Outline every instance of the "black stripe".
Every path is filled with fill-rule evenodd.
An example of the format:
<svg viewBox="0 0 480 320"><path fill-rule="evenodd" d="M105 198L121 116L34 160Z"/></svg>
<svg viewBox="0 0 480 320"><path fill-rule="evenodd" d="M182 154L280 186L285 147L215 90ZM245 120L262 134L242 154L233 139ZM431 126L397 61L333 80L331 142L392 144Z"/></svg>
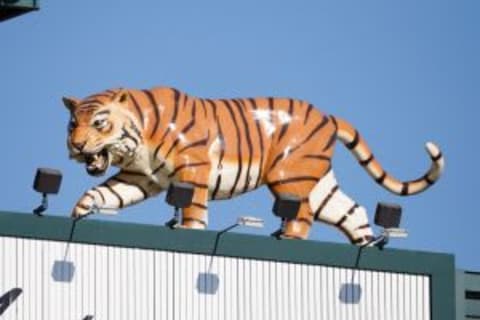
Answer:
<svg viewBox="0 0 480 320"><path fill-rule="evenodd" d="M122 136L121 134L120 139L124 139L124 138L132 140L135 144L136 145L140 144L139 143L139 141L126 130L125 126L123 127L122 128Z"/></svg>
<svg viewBox="0 0 480 320"><path fill-rule="evenodd" d="M162 164L152 171L153 176L154 175L158 173L161 169L165 167L166 163L167 162L163 162Z"/></svg>
<svg viewBox="0 0 480 320"><path fill-rule="evenodd" d="M302 145L306 143L320 130L327 125L328 121L328 118L325 116L324 116L321 123L316 126L310 133L307 137L300 145Z"/></svg>
<svg viewBox="0 0 480 320"><path fill-rule="evenodd" d="M140 172L128 171L123 170L119 173L122 174L136 176L145 177L145 174L144 174Z"/></svg>
<svg viewBox="0 0 480 320"><path fill-rule="evenodd" d="M270 165L269 171L271 171L276 165L279 161L283 159L284 155L283 151L282 153L278 154L272 162L271 167ZM289 155L285 156L288 157L288 156Z"/></svg>
<svg viewBox="0 0 480 320"><path fill-rule="evenodd" d="M197 188L203 189L207 189L208 187L208 185L206 184L202 184L197 182L191 181L186 181L182 180L183 183L187 183L192 185L193 186Z"/></svg>
<svg viewBox="0 0 480 320"><path fill-rule="evenodd" d="M329 119L325 116L324 116L321 123L316 126L310 133L302 142L297 144L297 146L296 146L290 150L290 154L291 154L296 151L302 146L308 142L312 137L328 123Z"/></svg>
<svg viewBox="0 0 480 320"><path fill-rule="evenodd" d="M385 180L387 176L387 174L384 170L382 174L380 177L379 177L374 180L379 184L383 184L383 183Z"/></svg>
<svg viewBox="0 0 480 320"><path fill-rule="evenodd" d="M217 179L215 187L212 193L212 199L216 199L217 194L219 190L221 183L221 179L222 177L220 173L217 177Z"/></svg>
<svg viewBox="0 0 480 320"><path fill-rule="evenodd" d="M132 130L136 133L138 138L141 140L142 140L142 135L140 131L136 125L133 121L134 120L130 119L130 125Z"/></svg>
<svg viewBox="0 0 480 320"><path fill-rule="evenodd" d="M307 154L308 155L304 155L303 158L307 158L312 159L322 160L330 162L331 160L332 159L328 156L323 155Z"/></svg>
<svg viewBox="0 0 480 320"><path fill-rule="evenodd" d="M132 182L116 177L112 177L111 179L118 182L133 186L140 190L143 195L143 199L149 198L148 197L148 192L140 185L136 183Z"/></svg>
<svg viewBox="0 0 480 320"><path fill-rule="evenodd" d="M242 101L233 100L234 105L236 105L237 109L240 114L242 121L244 125L244 133L246 138L248 150L248 162L246 174L246 178L244 183L243 192L247 192L250 181L250 173L252 162L253 153L253 149L252 140L250 135L250 131L247 120L244 113L244 109L245 107Z"/></svg>
<svg viewBox="0 0 480 320"><path fill-rule="evenodd" d="M339 189L339 186L337 185L333 187L330 192L327 196L322 202L317 210L316 209L315 215L315 219L317 219L318 220L322 210L323 210L328 203L334 195Z"/></svg>
<svg viewBox="0 0 480 320"><path fill-rule="evenodd" d="M360 138L360 136L357 130L355 130L355 135L353 139L350 143L345 144L345 145L349 150L353 150L358 145Z"/></svg>
<svg viewBox="0 0 480 320"><path fill-rule="evenodd" d="M205 146L207 143L209 139L209 130L205 139L199 140L191 143L185 146L178 151L178 153L181 153L190 148L194 148L198 146Z"/></svg>
<svg viewBox="0 0 480 320"><path fill-rule="evenodd" d="M262 176L263 167L264 155L264 145L262 132L260 126L259 120L255 118L255 121L258 137L260 149L260 158L258 175L255 187L258 187L260 183ZM248 100L252 106L255 112L257 110L257 106L255 101L253 98L249 98Z"/></svg>
<svg viewBox="0 0 480 320"><path fill-rule="evenodd" d="M279 143L280 141L284 135L286 133L291 121L289 119L289 121L283 124L280 131L277 142L278 141ZM288 113L291 119L292 116L294 104L294 100L293 99L289 99L289 104Z"/></svg>
<svg viewBox="0 0 480 320"><path fill-rule="evenodd" d="M144 118L143 113L138 102L135 98L133 94L130 94L130 97L132 101L139 118L143 129L144 126Z"/></svg>
<svg viewBox="0 0 480 320"><path fill-rule="evenodd" d="M285 179L273 181L268 183L269 187L273 187L272 188L278 185L293 183L298 182L313 181L317 182L319 179L318 177L312 176L300 176L296 177L288 178Z"/></svg>
<svg viewBox="0 0 480 320"><path fill-rule="evenodd" d="M154 96L152 92L148 90L142 90L147 97L154 111L155 117L155 124L153 129L150 135L150 138L152 138L158 129L159 124L160 120L159 110L158 109L158 105Z"/></svg>
<svg viewBox="0 0 480 320"><path fill-rule="evenodd" d="M405 196L409 194L409 184L408 182L404 182L402 185L401 195Z"/></svg>
<svg viewBox="0 0 480 320"><path fill-rule="evenodd" d="M170 120L169 124L175 124L178 113L179 102L180 96L180 92L177 90L172 88L171 90L173 91L174 99L174 108L172 116ZM167 127L165 131L160 140L161 142L162 145L164 141L164 140L170 131L171 129L170 125L167 125ZM156 148L159 149L160 149L161 145L160 146Z"/></svg>
<svg viewBox="0 0 480 320"><path fill-rule="evenodd" d="M237 161L238 169L236 177L233 185L230 191L230 197L232 197L238 184L239 180L242 170L243 165L242 161L243 157L242 158L241 140L242 142L240 129L238 123L231 105L230 104L228 100L222 99L221 101L224 103L227 108L231 118L234 124L236 133L237 153Z"/></svg>
<svg viewBox="0 0 480 320"><path fill-rule="evenodd" d="M366 167L372 160L373 162L374 156L372 153L367 159L363 160L359 160L360 165L364 167Z"/></svg>
<svg viewBox="0 0 480 320"><path fill-rule="evenodd" d="M123 208L124 206L124 202L122 197L109 185L107 184L109 183L105 183L101 185L103 186L109 190L117 199L119 202L119 208Z"/></svg>
<svg viewBox="0 0 480 320"><path fill-rule="evenodd" d="M338 227L339 227L348 219L348 215L344 215L337 223L334 224Z"/></svg>
<svg viewBox="0 0 480 320"><path fill-rule="evenodd" d="M194 202L192 202L191 205L202 209L206 210L209 208L205 205L200 203Z"/></svg>
<svg viewBox="0 0 480 320"><path fill-rule="evenodd" d="M91 189L97 192L100 196L104 205L106 202L106 200L103 194L100 189L99 190L96 186L95 188Z"/></svg>
<svg viewBox="0 0 480 320"><path fill-rule="evenodd" d="M304 125L306 124L309 118L309 115L313 108L313 105L311 104L309 104L307 108L307 109L304 119Z"/></svg>
<svg viewBox="0 0 480 320"><path fill-rule="evenodd" d="M273 97L269 97L268 100L268 106L270 111L273 111L274 107L274 99Z"/></svg>
<svg viewBox="0 0 480 320"><path fill-rule="evenodd" d="M323 152L329 150L335 142L337 137L337 135L335 131L331 136L324 148L322 150Z"/></svg>
<svg viewBox="0 0 480 320"><path fill-rule="evenodd" d="M175 176L178 172L186 168L196 167L201 166L209 165L211 163L204 161L206 162L201 162L193 163L183 164L174 168L173 172L168 175L169 178L171 178Z"/></svg>
<svg viewBox="0 0 480 320"><path fill-rule="evenodd" d="M103 104L105 103L97 99L88 99L81 102L78 107L87 109L91 107L97 107L99 106L94 106L91 104L99 104L101 106L105 105Z"/></svg>
<svg viewBox="0 0 480 320"><path fill-rule="evenodd" d="M191 120L189 122L181 131L182 134L187 134L190 129L194 127L196 118L196 107L195 100L192 106L191 116Z"/></svg>
<svg viewBox="0 0 480 320"><path fill-rule="evenodd" d="M207 111L204 100L202 99L200 99L200 102L202 106L202 108L204 112L204 116L207 117Z"/></svg>
<svg viewBox="0 0 480 320"><path fill-rule="evenodd" d="M362 225L356 228L356 230L358 230L370 228L370 224L367 223L367 224Z"/></svg>
<svg viewBox="0 0 480 320"><path fill-rule="evenodd" d="M78 207L85 210L91 210L92 208L84 204L80 203L76 205Z"/></svg>
<svg viewBox="0 0 480 320"><path fill-rule="evenodd" d="M347 213L348 215L352 215L355 211L357 209L360 207L359 204L355 203L348 211Z"/></svg>
<svg viewBox="0 0 480 320"><path fill-rule="evenodd" d="M188 221L198 222L199 223L205 226L207 225L206 222L200 219L187 217L185 217L181 220L183 220L183 224L184 223Z"/></svg>
<svg viewBox="0 0 480 320"><path fill-rule="evenodd" d="M428 173L424 175L422 179L428 183L430 185L432 185L436 182L433 180L431 180L428 174Z"/></svg>
<svg viewBox="0 0 480 320"><path fill-rule="evenodd" d="M188 132L195 124L195 119L196 109L194 108L192 108L192 117L188 124L181 130L181 133L184 134L188 133ZM170 154L180 141L180 137L178 136L177 136L165 156L165 159L167 159Z"/></svg>
<svg viewBox="0 0 480 320"><path fill-rule="evenodd" d="M87 193L84 194L84 196L85 196L92 200L93 201L95 201L95 197L87 192Z"/></svg>
<svg viewBox="0 0 480 320"><path fill-rule="evenodd" d="M189 97L186 93L184 96L183 107L182 109L185 110L187 108Z"/></svg>
<svg viewBox="0 0 480 320"><path fill-rule="evenodd" d="M435 162L439 161L443 156L443 155L440 151L439 154L436 156L431 156L431 159Z"/></svg>
<svg viewBox="0 0 480 320"><path fill-rule="evenodd" d="M338 124L336 118L334 116L330 115L329 117L332 121L336 129L337 132L338 130Z"/></svg>
<svg viewBox="0 0 480 320"><path fill-rule="evenodd" d="M153 158L156 159L157 159L158 154L165 141L166 140L162 140L155 149L154 151Z"/></svg>

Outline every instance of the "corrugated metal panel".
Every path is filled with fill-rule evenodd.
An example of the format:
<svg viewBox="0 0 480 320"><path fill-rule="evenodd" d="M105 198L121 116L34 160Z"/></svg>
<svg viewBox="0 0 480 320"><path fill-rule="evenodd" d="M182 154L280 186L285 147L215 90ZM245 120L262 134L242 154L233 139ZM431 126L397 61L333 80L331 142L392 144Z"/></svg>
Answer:
<svg viewBox="0 0 480 320"><path fill-rule="evenodd" d="M63 242L32 240L17 238L0 237L0 295L17 286L25 291L1 318L11 320L52 320L81 319L87 315L94 315L95 319L132 320L175 319L179 320L196 319L238 319L298 319L409 320L430 320L430 280L428 276L359 270L325 266L307 265L279 262L172 252L77 244Z"/></svg>

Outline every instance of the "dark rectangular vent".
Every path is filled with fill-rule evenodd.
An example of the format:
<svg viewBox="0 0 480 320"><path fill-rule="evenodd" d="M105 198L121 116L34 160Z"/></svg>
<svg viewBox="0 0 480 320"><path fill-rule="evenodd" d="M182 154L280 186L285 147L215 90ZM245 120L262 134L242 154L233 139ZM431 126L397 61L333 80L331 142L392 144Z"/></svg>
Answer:
<svg viewBox="0 0 480 320"><path fill-rule="evenodd" d="M471 300L480 300L480 292L478 291L466 291L465 294L465 298Z"/></svg>

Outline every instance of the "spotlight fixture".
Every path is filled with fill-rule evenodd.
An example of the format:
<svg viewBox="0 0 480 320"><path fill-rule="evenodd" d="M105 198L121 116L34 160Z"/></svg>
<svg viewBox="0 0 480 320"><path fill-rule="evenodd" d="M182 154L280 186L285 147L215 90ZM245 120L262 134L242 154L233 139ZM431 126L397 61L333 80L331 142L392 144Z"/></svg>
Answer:
<svg viewBox="0 0 480 320"><path fill-rule="evenodd" d="M242 226L256 228L263 228L264 224L264 220L260 218L249 216L240 216L235 223L227 227L219 232L219 235L227 232L239 226Z"/></svg>
<svg viewBox="0 0 480 320"><path fill-rule="evenodd" d="M33 185L34 190L42 194L42 201L41 205L34 209L32 212L38 216L42 216L44 211L48 209L48 194L57 194L59 191L62 179L62 174L59 170L47 168L38 168L36 174Z"/></svg>
<svg viewBox="0 0 480 320"><path fill-rule="evenodd" d="M243 216L239 217L236 224L240 226L243 226L255 228L263 228L264 224L264 223L263 219L258 218L250 216Z"/></svg>
<svg viewBox="0 0 480 320"><path fill-rule="evenodd" d="M383 228L381 234L366 245L371 245L372 243L380 249L383 249L389 242L390 238L405 238L408 236L408 232L405 229L399 228L401 220L402 210L401 206L396 204L382 203L378 203L374 220L375 224Z"/></svg>
<svg viewBox="0 0 480 320"><path fill-rule="evenodd" d="M174 217L165 224L167 226L171 228L175 228L179 224L179 220L180 216L179 209L188 207L192 204L194 189L193 185L189 183L177 182L172 182L169 187L166 197L166 202L175 208Z"/></svg>
<svg viewBox="0 0 480 320"><path fill-rule="evenodd" d="M281 227L270 235L277 238L279 238L284 231L285 226L287 221L295 219L300 208L301 202L299 198L295 196L287 194L280 194L276 196L276 198L272 210L274 214L282 219Z"/></svg>

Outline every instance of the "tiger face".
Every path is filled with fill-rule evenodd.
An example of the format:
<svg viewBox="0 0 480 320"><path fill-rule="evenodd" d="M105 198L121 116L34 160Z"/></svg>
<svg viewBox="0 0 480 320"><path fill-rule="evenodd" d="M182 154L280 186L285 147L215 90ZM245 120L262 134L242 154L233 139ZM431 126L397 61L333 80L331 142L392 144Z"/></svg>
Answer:
<svg viewBox="0 0 480 320"><path fill-rule="evenodd" d="M70 120L68 126L68 133L67 144L69 151L70 157L81 163L85 163L87 173L93 176L98 176L102 175L106 172L110 165L119 165L127 159L134 155L140 139L140 134L124 105L128 103L128 92L121 90L110 97L90 97L83 100L79 100L74 98L63 98L63 102L70 112Z"/></svg>

